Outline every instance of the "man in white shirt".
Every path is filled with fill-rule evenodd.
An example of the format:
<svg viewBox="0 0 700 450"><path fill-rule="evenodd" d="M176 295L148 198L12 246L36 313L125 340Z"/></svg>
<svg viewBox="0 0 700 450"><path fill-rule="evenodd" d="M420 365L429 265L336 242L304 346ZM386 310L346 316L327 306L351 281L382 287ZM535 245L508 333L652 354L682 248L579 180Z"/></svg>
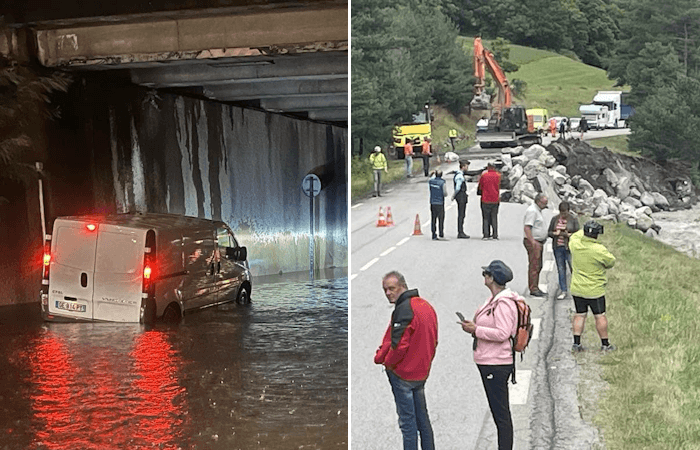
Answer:
<svg viewBox="0 0 700 450"><path fill-rule="evenodd" d="M543 297L547 294L539 289L539 275L542 268L542 261L543 247L548 235L548 226L545 222L542 212L547 206L548 202L547 196L542 193L537 193L534 203L527 208L524 218L524 245L527 251L529 264L528 271L528 284L530 295L538 297Z"/></svg>

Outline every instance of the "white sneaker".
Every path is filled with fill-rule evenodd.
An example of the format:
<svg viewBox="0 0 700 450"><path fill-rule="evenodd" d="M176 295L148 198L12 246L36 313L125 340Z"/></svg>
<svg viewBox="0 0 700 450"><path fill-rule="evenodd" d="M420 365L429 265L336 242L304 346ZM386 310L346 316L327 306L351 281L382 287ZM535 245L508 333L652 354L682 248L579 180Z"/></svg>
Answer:
<svg viewBox="0 0 700 450"><path fill-rule="evenodd" d="M557 299L560 300L562 300L566 298L567 294L567 292L562 292L558 295Z"/></svg>

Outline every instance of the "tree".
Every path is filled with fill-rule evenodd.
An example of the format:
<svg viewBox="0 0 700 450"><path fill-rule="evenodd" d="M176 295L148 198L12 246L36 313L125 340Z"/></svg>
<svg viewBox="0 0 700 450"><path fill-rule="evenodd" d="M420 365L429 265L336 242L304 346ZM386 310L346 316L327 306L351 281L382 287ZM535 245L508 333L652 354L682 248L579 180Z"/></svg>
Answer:
<svg viewBox="0 0 700 450"><path fill-rule="evenodd" d="M38 67L19 63L12 59L0 56L0 177L25 182L33 178L36 173L33 162L28 157L35 148L36 140L31 131L32 125L42 118L50 118L58 113L50 108L51 104L50 94L55 91L66 91L71 80L63 72L54 72Z"/></svg>
<svg viewBox="0 0 700 450"><path fill-rule="evenodd" d="M442 2L438 0L422 0L377 2L372 0L352 1L352 47L351 51L352 73L352 141L360 140L370 146L389 141L393 124L412 120L413 115L421 111L427 102L444 104L457 113L470 100L472 79L470 60L457 44L457 29L443 12Z"/></svg>

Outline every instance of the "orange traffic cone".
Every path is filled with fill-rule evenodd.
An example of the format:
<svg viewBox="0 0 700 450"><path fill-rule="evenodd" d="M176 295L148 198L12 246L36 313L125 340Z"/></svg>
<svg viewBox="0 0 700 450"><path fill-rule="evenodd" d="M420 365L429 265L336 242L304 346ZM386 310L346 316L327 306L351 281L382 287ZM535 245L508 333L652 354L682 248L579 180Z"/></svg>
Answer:
<svg viewBox="0 0 700 450"><path fill-rule="evenodd" d="M387 225L386 221L385 220L382 208L381 206L379 209L379 214L378 221L376 226L379 227L386 227Z"/></svg>
<svg viewBox="0 0 700 450"><path fill-rule="evenodd" d="M413 235L422 235L421 226L419 216L417 213L414 225L414 230Z"/></svg>
<svg viewBox="0 0 700 450"><path fill-rule="evenodd" d="M393 226L395 225L393 219L390 206L388 206L387 209L386 226Z"/></svg>

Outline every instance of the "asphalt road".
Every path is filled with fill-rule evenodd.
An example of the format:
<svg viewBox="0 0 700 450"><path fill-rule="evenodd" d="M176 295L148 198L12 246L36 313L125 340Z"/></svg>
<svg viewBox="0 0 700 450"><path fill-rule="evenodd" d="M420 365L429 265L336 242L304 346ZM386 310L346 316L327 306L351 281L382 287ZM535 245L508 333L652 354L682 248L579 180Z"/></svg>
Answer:
<svg viewBox="0 0 700 450"><path fill-rule="evenodd" d="M501 259L513 269L514 279L508 286L523 294L527 285L527 255L522 243L522 219L527 205L506 203L501 205L499 213L499 241L481 241L481 216L475 182L468 184L469 199L465 229L472 239L456 239L456 202L446 202L445 240L431 240L427 177L420 176L392 186L382 197L365 199L353 204L351 211L351 400L351 441L353 449L376 449L401 448L401 439L393 397L383 367L373 364L373 358L390 318L392 307L382 292L381 279L388 271L397 270L405 275L409 288L416 288L436 309L439 322L439 344L426 389L428 407L436 438L436 447L443 449L471 449L490 448L486 443L493 442L495 430L478 372L473 362L471 347L472 340L457 323L456 310L468 317L490 296L481 276L481 268L494 259ZM516 430L516 448L526 448L529 440L528 402L531 397L529 380L539 354L535 338L523 362L518 361L518 383L510 393ZM376 227L380 209L390 207L395 226ZM451 196L453 171L458 168L457 162L441 165ZM530 299L534 317L541 316L545 300ZM417 214L420 220L423 236L412 235ZM472 159L471 170L485 166L486 160Z"/></svg>

